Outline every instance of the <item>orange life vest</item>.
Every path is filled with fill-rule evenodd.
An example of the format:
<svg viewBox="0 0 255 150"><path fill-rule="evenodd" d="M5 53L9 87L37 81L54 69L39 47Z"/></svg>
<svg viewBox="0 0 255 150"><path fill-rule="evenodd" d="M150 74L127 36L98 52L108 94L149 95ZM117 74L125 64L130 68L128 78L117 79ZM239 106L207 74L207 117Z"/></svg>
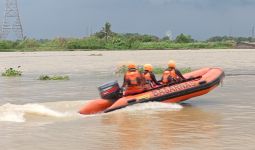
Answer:
<svg viewBox="0 0 255 150"><path fill-rule="evenodd" d="M140 71L135 70L137 71L132 72L128 71L125 76L125 80L127 81L129 87L130 86L134 86L141 85L142 81L142 77L140 73L138 72Z"/></svg>
<svg viewBox="0 0 255 150"><path fill-rule="evenodd" d="M142 80L143 82L143 77L139 71L128 71L125 75L125 82L127 82L128 87L127 85L126 89L123 94L124 95L126 96L135 94L140 93L144 91L144 86Z"/></svg>
<svg viewBox="0 0 255 150"><path fill-rule="evenodd" d="M169 77L171 77L173 79L178 80L178 77L174 69L172 70L168 70L164 71L162 78L162 82L165 84L169 83L170 81L169 82Z"/></svg>
<svg viewBox="0 0 255 150"><path fill-rule="evenodd" d="M145 89L148 90L152 89L155 84L154 83L151 77L151 76L150 72L144 72L143 75L144 78L146 83L144 86Z"/></svg>

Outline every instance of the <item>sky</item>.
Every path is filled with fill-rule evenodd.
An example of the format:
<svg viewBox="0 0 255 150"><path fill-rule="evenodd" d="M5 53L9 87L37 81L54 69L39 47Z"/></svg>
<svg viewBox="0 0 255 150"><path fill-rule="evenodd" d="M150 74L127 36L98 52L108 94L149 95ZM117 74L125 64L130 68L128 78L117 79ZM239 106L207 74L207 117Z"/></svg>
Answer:
<svg viewBox="0 0 255 150"><path fill-rule="evenodd" d="M199 40L203 40L213 36L221 36L225 35L236 36L251 36L252 27L255 25L255 0L18 0L21 19L24 31L24 33L27 37L40 39L62 37L83 37L100 30L105 22L110 22L112 26L112 31L123 33L131 33L152 34L161 37L171 33L174 38L180 33L189 34L194 38ZM0 0L0 22L2 23L4 14L5 0Z"/></svg>

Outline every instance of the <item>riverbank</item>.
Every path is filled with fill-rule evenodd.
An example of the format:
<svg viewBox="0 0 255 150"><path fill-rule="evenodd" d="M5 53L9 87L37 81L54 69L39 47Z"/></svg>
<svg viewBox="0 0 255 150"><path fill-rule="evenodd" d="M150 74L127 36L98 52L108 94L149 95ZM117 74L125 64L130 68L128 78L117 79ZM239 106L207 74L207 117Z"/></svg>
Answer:
<svg viewBox="0 0 255 150"><path fill-rule="evenodd" d="M154 40L144 41L135 40L121 39L112 39L107 41L104 39L89 37L90 38L76 39L69 39L59 38L51 40L42 40L28 39L21 41L0 41L0 52L15 52L19 51L24 52L24 51L28 52L39 51L90 51L98 50L105 51L113 50L115 51L132 50L170 50L201 49L230 49L235 48L237 44L233 41L211 42L189 42L185 43L172 41L158 41Z"/></svg>
<svg viewBox="0 0 255 150"><path fill-rule="evenodd" d="M27 38L20 40L12 41L4 40L0 40L0 52L6 51L10 52L21 51L68 51L81 50L85 51L98 50L104 50L102 51L111 50L165 50L202 49L222 49L245 48L255 48L255 46L250 44L243 46L243 45L238 47L238 44L245 42L255 42L255 39L251 37L243 37L221 36L215 36L210 38L206 40L196 40L191 37L191 35L184 34L182 33L176 36L175 39L169 35L164 37L159 37L155 35L134 33L119 33L111 31L111 24L107 21L104 26L101 30L89 36L81 38L66 38L62 37L51 39L37 39Z"/></svg>
<svg viewBox="0 0 255 150"><path fill-rule="evenodd" d="M147 43L147 45L141 45L141 47L136 49L118 49L110 48L94 49L78 48L72 49L57 47L46 47L42 46L30 48L15 49L9 48L11 49L1 49L0 47L0 52L45 52L49 52L60 51L58 52L65 51L112 51L133 51L142 50L140 51L147 50L218 50L225 49L229 50L236 49L255 49L255 44L253 43L193 43L179 44L159 43Z"/></svg>

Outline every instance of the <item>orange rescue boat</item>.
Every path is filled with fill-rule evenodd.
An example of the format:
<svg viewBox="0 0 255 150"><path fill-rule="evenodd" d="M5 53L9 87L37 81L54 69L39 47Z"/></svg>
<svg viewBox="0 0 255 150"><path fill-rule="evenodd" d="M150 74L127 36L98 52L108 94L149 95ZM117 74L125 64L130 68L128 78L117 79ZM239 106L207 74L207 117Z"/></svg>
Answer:
<svg viewBox="0 0 255 150"><path fill-rule="evenodd" d="M224 76L224 71L220 68L205 68L197 70L183 75L187 80L183 81L183 82L165 86L161 86L156 88L139 94L123 97L120 94L120 88L117 81L108 83L99 87L100 94L102 99L91 100L84 106L80 109L79 113L85 115L99 113L101 112L106 113L132 105L139 103L152 102L177 103L184 101L197 96L203 95L209 92L215 88L223 81Z"/></svg>

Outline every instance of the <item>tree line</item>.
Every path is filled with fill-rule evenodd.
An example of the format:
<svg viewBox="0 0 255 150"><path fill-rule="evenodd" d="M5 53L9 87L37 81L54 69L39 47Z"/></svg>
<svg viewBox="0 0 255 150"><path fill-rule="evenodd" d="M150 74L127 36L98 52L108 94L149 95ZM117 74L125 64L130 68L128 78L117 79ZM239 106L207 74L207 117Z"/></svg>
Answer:
<svg viewBox="0 0 255 150"><path fill-rule="evenodd" d="M47 39L39 39L41 40L26 38L24 40L12 41L0 41L0 51L13 51L22 50L26 51L45 50L67 50L84 49L88 50L93 49L113 50L132 49L188 49L211 48L234 48L237 43L245 41L251 42L255 41L254 38L248 37L240 37L218 36L212 37L205 41L199 41L195 40L189 35L181 33L175 39L171 39L167 36L161 38L154 35L133 33L117 33L112 31L110 22L106 22L100 31L97 32L88 37L80 38L56 38L51 40Z"/></svg>

